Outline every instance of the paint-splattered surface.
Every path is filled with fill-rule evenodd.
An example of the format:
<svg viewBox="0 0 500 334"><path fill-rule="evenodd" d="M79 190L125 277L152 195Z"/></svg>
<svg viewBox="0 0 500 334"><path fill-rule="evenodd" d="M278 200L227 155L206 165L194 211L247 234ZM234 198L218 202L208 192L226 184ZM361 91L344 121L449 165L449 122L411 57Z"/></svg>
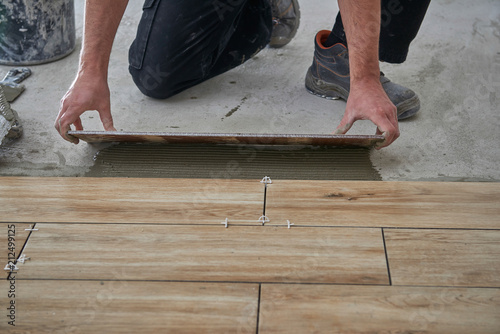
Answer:
<svg viewBox="0 0 500 334"><path fill-rule="evenodd" d="M0 1L0 64L16 65L23 64L37 64L58 59L65 56L75 48L75 13L73 0L53 0L49 1L27 0L20 0L16 1Z"/></svg>

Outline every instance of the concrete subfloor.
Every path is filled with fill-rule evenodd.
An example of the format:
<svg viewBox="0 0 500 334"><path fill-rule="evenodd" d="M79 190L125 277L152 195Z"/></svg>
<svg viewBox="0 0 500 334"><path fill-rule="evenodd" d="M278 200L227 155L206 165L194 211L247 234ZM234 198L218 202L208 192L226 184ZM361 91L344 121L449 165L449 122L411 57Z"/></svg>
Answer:
<svg viewBox="0 0 500 334"><path fill-rule="evenodd" d="M384 180L500 181L500 118L498 104L500 97L500 2L493 0L468 1L464 0L433 0L419 34L412 45L407 62L401 65L381 64L381 68L391 80L410 87L419 94L422 104L421 111L417 117L400 123L401 137L388 148L370 153L372 161ZM167 100L156 100L145 97L135 87L128 73L128 47L134 38L137 23L141 15L141 1L131 1L120 27L112 53L109 77L115 126L118 130L133 131L294 133L330 133L335 129L344 112L346 102L325 100L309 94L304 87L305 74L312 61L314 36L318 30L331 28L338 9L335 1L327 0L301 0L302 22L296 38L283 49L266 49L240 67L197 86ZM67 57L56 62L32 67L33 75L25 81L27 89L12 106L19 114L24 127L24 137L0 147L0 175L55 176L84 176L94 164L94 156L104 146L94 146L83 143L73 145L61 139L53 126L60 100L70 85L76 72L81 41L84 0L76 0L77 50ZM86 112L82 118L85 130L103 130L97 112ZM356 122L349 134L374 134L375 126L368 121ZM0 66L0 73L2 77L12 66Z"/></svg>

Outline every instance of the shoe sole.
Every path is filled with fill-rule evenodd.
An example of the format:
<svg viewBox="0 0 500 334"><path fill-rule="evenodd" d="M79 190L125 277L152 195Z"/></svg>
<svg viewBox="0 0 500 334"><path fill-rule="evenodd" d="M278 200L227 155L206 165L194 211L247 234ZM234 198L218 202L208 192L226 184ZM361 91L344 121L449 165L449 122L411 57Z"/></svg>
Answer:
<svg viewBox="0 0 500 334"><path fill-rule="evenodd" d="M341 99L347 101L348 96L349 94L347 90L340 86L329 83L326 82L313 76L310 67L305 78L305 86L308 92L316 96L331 100ZM396 105L398 114L398 120L401 120L409 118L415 115L420 109L420 101L417 95L416 95L411 98L404 101Z"/></svg>
<svg viewBox="0 0 500 334"><path fill-rule="evenodd" d="M311 71L311 68L309 68L306 76L305 85L306 89L312 94L317 96L331 100L340 99L347 100L348 95L348 91L343 88L343 87L326 82L320 79L314 77Z"/></svg>
<svg viewBox="0 0 500 334"><path fill-rule="evenodd" d="M417 95L416 95L411 98L400 103L400 104L396 105L398 112L398 120L403 120L414 116L420 109L420 101Z"/></svg>
<svg viewBox="0 0 500 334"><path fill-rule="evenodd" d="M296 24L289 37L277 37L271 38L271 39L268 45L272 48L280 48L288 44L295 36L298 30L300 23L300 8L298 2L298 0L292 0L292 3L296 17Z"/></svg>

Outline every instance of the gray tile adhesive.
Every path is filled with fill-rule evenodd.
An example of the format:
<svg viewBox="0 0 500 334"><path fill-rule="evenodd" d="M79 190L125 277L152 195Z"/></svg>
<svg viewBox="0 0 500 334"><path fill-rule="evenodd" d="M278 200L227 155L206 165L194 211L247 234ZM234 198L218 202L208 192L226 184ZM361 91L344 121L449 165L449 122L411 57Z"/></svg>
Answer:
<svg viewBox="0 0 500 334"><path fill-rule="evenodd" d="M271 146L184 144L171 145L151 144L121 143L102 150L95 156L95 164L85 176L95 177L185 178L259 179L265 176L278 179L317 180L381 180L381 177L370 161L370 150L366 148L342 148L321 146Z"/></svg>

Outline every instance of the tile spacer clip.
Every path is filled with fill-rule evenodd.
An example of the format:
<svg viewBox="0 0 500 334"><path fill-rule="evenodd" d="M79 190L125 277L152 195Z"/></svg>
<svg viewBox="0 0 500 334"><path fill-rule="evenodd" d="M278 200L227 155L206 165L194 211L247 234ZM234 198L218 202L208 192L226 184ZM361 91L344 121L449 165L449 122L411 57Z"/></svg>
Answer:
<svg viewBox="0 0 500 334"><path fill-rule="evenodd" d="M287 221L288 229L292 228L290 227L294 225L294 223L291 223L288 219Z"/></svg>
<svg viewBox="0 0 500 334"><path fill-rule="evenodd" d="M228 224L229 222L227 217L224 222L222 222L220 223L225 225L225 228L228 228Z"/></svg>
<svg viewBox="0 0 500 334"><path fill-rule="evenodd" d="M20 262L24 264L26 260L27 261L32 259L29 257L25 257L27 256L23 254L23 255L20 256L18 260L18 262Z"/></svg>
<svg viewBox="0 0 500 334"><path fill-rule="evenodd" d="M31 224L30 227L30 228L24 230L27 231L38 231L39 229L32 228Z"/></svg>
<svg viewBox="0 0 500 334"><path fill-rule="evenodd" d="M272 184L272 181L270 177L266 176L259 182L266 184L266 185L268 184Z"/></svg>
<svg viewBox="0 0 500 334"><path fill-rule="evenodd" d="M258 221L262 223L262 225L266 225L264 224L271 221L270 220L267 216L263 215L260 217L259 217Z"/></svg>
<svg viewBox="0 0 500 334"><path fill-rule="evenodd" d="M7 263L4 269L6 271L12 272L17 271L20 269L12 262L8 262L10 263Z"/></svg>

